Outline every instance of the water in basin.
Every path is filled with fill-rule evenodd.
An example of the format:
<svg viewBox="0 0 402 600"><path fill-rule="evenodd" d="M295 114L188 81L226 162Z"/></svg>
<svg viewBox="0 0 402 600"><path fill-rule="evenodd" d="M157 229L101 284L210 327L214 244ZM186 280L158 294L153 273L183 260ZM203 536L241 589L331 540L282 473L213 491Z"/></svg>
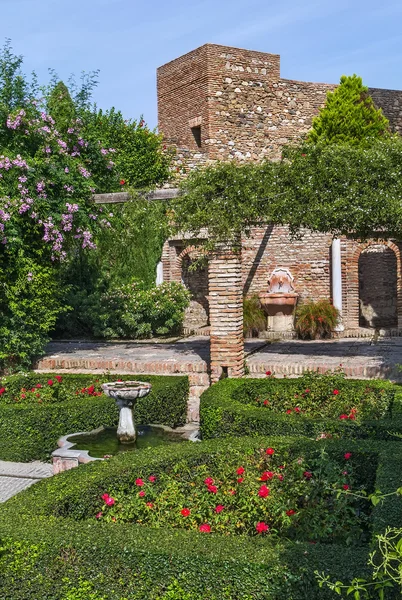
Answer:
<svg viewBox="0 0 402 600"><path fill-rule="evenodd" d="M182 433L177 433L169 431L165 431L161 428L143 425L138 427L138 436L136 442L131 444L121 444L117 437L116 428L107 428L95 434L90 434L69 436L68 441L76 445L71 449L78 450L87 450L90 456L97 458L102 458L106 455L114 455L122 452L139 451L157 446L183 442L186 441Z"/></svg>

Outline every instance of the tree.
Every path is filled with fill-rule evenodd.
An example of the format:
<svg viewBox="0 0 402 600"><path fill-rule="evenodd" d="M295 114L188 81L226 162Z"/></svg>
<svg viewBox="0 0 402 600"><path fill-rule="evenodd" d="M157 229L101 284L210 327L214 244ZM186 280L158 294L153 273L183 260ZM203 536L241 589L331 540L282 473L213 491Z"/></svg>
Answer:
<svg viewBox="0 0 402 600"><path fill-rule="evenodd" d="M113 152L113 161L118 179L117 183L122 182L125 190L129 187L138 188L144 188L161 184L169 178L170 155L166 152L163 146L162 137L147 127L143 119L135 120L125 120L121 112L113 108L106 111L98 110L95 105L91 110L80 111L80 116L82 120L86 138L102 145L102 153ZM101 179L98 183L99 192L110 192L114 190L106 187Z"/></svg>
<svg viewBox="0 0 402 600"><path fill-rule="evenodd" d="M363 85L361 77L354 76L341 76L340 85L332 92L327 92L326 104L320 111L319 115L313 119L312 128L306 140L311 143L366 145L376 140L390 137L389 122L383 114L381 109L377 109L372 99L368 93L368 88Z"/></svg>
<svg viewBox="0 0 402 600"><path fill-rule="evenodd" d="M77 112L76 107L67 86L62 81L58 81L50 91L47 101L47 108L50 115L51 115L55 122L57 129L64 134L66 134L69 127L71 128L77 117Z"/></svg>

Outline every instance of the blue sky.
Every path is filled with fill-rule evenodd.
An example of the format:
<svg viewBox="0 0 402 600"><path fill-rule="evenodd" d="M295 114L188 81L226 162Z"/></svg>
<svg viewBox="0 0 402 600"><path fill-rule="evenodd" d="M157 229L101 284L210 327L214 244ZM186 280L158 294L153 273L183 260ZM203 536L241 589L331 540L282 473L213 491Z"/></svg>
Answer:
<svg viewBox="0 0 402 600"><path fill-rule="evenodd" d="M365 85L402 90L401 70L402 56L402 0L289 0L285 2L268 0L100 0L0 0L0 42L11 37L14 53L24 55L25 72L37 71L41 83L48 80L47 68L52 67L63 80L71 74L100 69L99 84L94 94L95 101L102 108L117 107L128 118L137 118L142 114L151 128L157 126L156 87L156 68L161 65L207 42L234 46L281 54L281 75L286 78L330 83L337 82L342 74L362 75Z"/></svg>

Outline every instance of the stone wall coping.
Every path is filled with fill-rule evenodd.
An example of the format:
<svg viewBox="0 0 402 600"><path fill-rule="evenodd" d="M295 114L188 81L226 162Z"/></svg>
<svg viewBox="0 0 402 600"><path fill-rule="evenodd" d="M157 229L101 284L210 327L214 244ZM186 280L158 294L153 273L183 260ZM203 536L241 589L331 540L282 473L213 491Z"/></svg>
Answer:
<svg viewBox="0 0 402 600"><path fill-rule="evenodd" d="M114 193L94 194L92 198L96 204L123 203L134 199L129 192L112 192ZM144 198L150 200L167 200L177 198L181 192L179 188L163 188L161 189L157 189L147 193L145 192L139 194Z"/></svg>

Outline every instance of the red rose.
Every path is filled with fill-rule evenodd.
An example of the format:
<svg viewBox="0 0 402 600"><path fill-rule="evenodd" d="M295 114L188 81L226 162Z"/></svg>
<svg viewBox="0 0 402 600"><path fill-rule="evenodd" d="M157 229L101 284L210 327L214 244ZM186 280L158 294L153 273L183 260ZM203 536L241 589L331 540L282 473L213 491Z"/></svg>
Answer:
<svg viewBox="0 0 402 600"><path fill-rule="evenodd" d="M238 478L237 481L238 483L242 483L244 480L244 478Z"/></svg>
<svg viewBox="0 0 402 600"><path fill-rule="evenodd" d="M213 484L214 481L213 478L209 477L205 479L204 482L206 485L210 485Z"/></svg>
<svg viewBox="0 0 402 600"><path fill-rule="evenodd" d="M305 392L306 394L310 393L310 389L306 389Z"/></svg>
<svg viewBox="0 0 402 600"><path fill-rule="evenodd" d="M207 488L210 493L212 493L216 494L218 490L218 488L214 485L208 485L208 487Z"/></svg>
<svg viewBox="0 0 402 600"><path fill-rule="evenodd" d="M306 479L310 479L312 477L312 473L308 471L305 471L303 474L303 475Z"/></svg>
<svg viewBox="0 0 402 600"><path fill-rule="evenodd" d="M152 475L150 476L149 476L148 480L151 482L155 482L156 480L156 476Z"/></svg>
<svg viewBox="0 0 402 600"><path fill-rule="evenodd" d="M284 477L282 474L278 474L277 476L280 481L283 481Z"/></svg>
<svg viewBox="0 0 402 600"><path fill-rule="evenodd" d="M211 530L211 526L208 524L203 524L199 526L199 530L200 532L209 533Z"/></svg>
<svg viewBox="0 0 402 600"><path fill-rule="evenodd" d="M1 395L6 392L6 389L3 387L1 387L0 390L0 395Z"/></svg>
<svg viewBox="0 0 402 600"><path fill-rule="evenodd" d="M48 380L48 382L47 382L49 386L52 386L53 385L53 381L52 380Z"/></svg>
<svg viewBox="0 0 402 600"><path fill-rule="evenodd" d="M265 405L265 406L269 404L269 401L268 400L264 400L263 404Z"/></svg>
<svg viewBox="0 0 402 600"><path fill-rule="evenodd" d="M246 470L242 467L239 467L236 472L237 475L242 475L245 471Z"/></svg>
<svg viewBox="0 0 402 600"><path fill-rule="evenodd" d="M266 376L270 376L272 374L271 371L267 371L266 374Z"/></svg>
<svg viewBox="0 0 402 600"><path fill-rule="evenodd" d="M38 385L37 383L35 387L38 388L42 388L42 386L39 382Z"/></svg>
<svg viewBox="0 0 402 600"><path fill-rule="evenodd" d="M262 522L258 522L256 525L256 529L257 533L264 533L268 531L269 530L269 526L266 523Z"/></svg>
<svg viewBox="0 0 402 600"><path fill-rule="evenodd" d="M235 495L236 494L236 490L232 489L230 491L229 489L229 493L232 495Z"/></svg>
<svg viewBox="0 0 402 600"><path fill-rule="evenodd" d="M105 501L106 505L109 506L113 506L115 503L115 499L111 497L108 497Z"/></svg>
<svg viewBox="0 0 402 600"><path fill-rule="evenodd" d="M218 513L222 512L223 511L225 507L222 505L217 505L215 509L215 512Z"/></svg>
<svg viewBox="0 0 402 600"><path fill-rule="evenodd" d="M258 493L259 496L264 498L268 496L270 494L270 490L266 485L262 485L259 490Z"/></svg>
<svg viewBox="0 0 402 600"><path fill-rule="evenodd" d="M286 515L288 516L292 516L292 515L296 514L296 511L292 509L291 509L287 511L286 510Z"/></svg>
<svg viewBox="0 0 402 600"><path fill-rule="evenodd" d="M292 414L292 410L290 409L289 409L285 412L288 414Z"/></svg>
<svg viewBox="0 0 402 600"><path fill-rule="evenodd" d="M103 513L101 511L96 514L96 519L100 519L102 517Z"/></svg>
<svg viewBox="0 0 402 600"><path fill-rule="evenodd" d="M146 505L147 507L152 508L154 507L154 504L151 502L147 502Z"/></svg>
<svg viewBox="0 0 402 600"><path fill-rule="evenodd" d="M62 377L58 375L56 377L55 375L55 379L59 382L57 383L60 383L62 382Z"/></svg>
<svg viewBox="0 0 402 600"><path fill-rule="evenodd" d="M349 418L348 415L345 414L341 414L339 418L342 420L344 420Z"/></svg>
<svg viewBox="0 0 402 600"><path fill-rule="evenodd" d="M345 491L349 490L349 488L350 490L349 485L345 484L342 486Z"/></svg>
<svg viewBox="0 0 402 600"><path fill-rule="evenodd" d="M136 485L140 487L142 487L144 485L144 481L140 478L137 478L135 482Z"/></svg>
<svg viewBox="0 0 402 600"><path fill-rule="evenodd" d="M261 475L260 480L262 481L266 481L273 478L274 477L274 473L270 471L266 471Z"/></svg>
<svg viewBox="0 0 402 600"><path fill-rule="evenodd" d="M145 491L143 491L141 490L138 495L140 496L138 497L144 497L145 495Z"/></svg>
<svg viewBox="0 0 402 600"><path fill-rule="evenodd" d="M275 450L274 449L270 447L270 449L269 447L266 451L266 454L272 456L275 452Z"/></svg>
<svg viewBox="0 0 402 600"><path fill-rule="evenodd" d="M333 393L334 395L338 395L339 394L339 390L335 389L334 388Z"/></svg>
<svg viewBox="0 0 402 600"><path fill-rule="evenodd" d="M344 454L344 458L345 460L349 460L351 458L352 454L351 452L348 452Z"/></svg>
<svg viewBox="0 0 402 600"><path fill-rule="evenodd" d="M186 508L183 508L181 511L181 515L185 517L189 516L191 513L190 509Z"/></svg>
<svg viewBox="0 0 402 600"><path fill-rule="evenodd" d="M302 410L298 407L295 407L294 410L296 413L300 413L301 411Z"/></svg>
<svg viewBox="0 0 402 600"><path fill-rule="evenodd" d="M126 183L125 180L121 179L123 180L120 180L119 184L120 182L120 185L124 185Z"/></svg>

